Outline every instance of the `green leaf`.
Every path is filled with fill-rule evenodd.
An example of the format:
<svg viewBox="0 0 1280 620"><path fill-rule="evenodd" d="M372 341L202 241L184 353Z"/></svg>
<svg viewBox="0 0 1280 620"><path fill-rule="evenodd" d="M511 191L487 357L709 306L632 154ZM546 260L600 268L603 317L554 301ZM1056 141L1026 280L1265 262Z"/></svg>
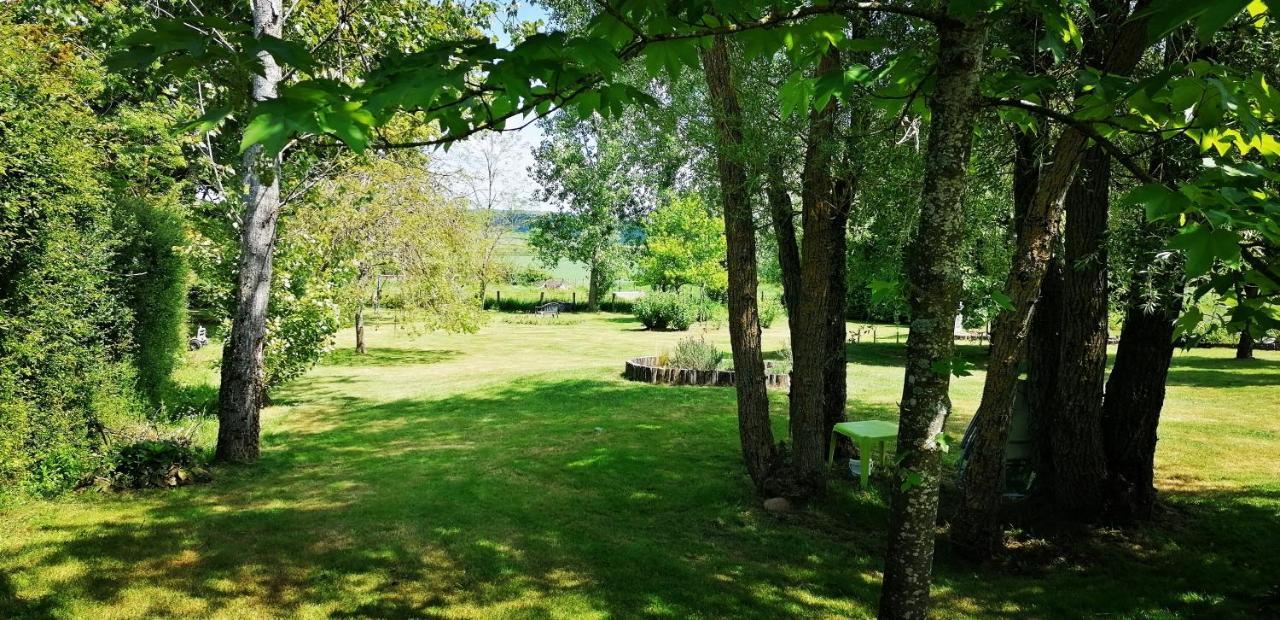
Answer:
<svg viewBox="0 0 1280 620"><path fill-rule="evenodd" d="M868 285L869 290L872 303L891 303L897 301L901 296L901 289L900 285L897 281L873 280Z"/></svg>
<svg viewBox="0 0 1280 620"><path fill-rule="evenodd" d="M223 122L232 112L231 107L217 107L209 109L199 117L190 121L178 125L176 129L181 132L191 132L203 134L213 130Z"/></svg>
<svg viewBox="0 0 1280 620"><path fill-rule="evenodd" d="M1137 187L1122 200L1127 203L1143 206L1148 221L1154 222L1178 217L1186 211L1191 205L1191 201L1181 193L1173 191L1158 182Z"/></svg>
<svg viewBox="0 0 1280 620"><path fill-rule="evenodd" d="M1203 318L1203 314L1199 307L1193 305L1176 321L1173 336L1175 341L1184 335L1193 333Z"/></svg>
<svg viewBox="0 0 1280 620"><path fill-rule="evenodd" d="M903 479L899 490L904 492L916 487L923 483L923 476L918 472L904 468L902 469Z"/></svg>
<svg viewBox="0 0 1280 620"><path fill-rule="evenodd" d="M261 144L268 154L275 154L280 152L292 134L291 127L285 118L270 112L263 112L254 115L244 129L240 146L240 152L244 152L254 145Z"/></svg>
<svg viewBox="0 0 1280 620"><path fill-rule="evenodd" d="M992 291L991 296L992 300L1003 310L1011 312L1015 310L1015 307L1010 297L1002 291Z"/></svg>
<svg viewBox="0 0 1280 620"><path fill-rule="evenodd" d="M1170 242L1171 247L1183 250L1186 256L1185 269L1189 277L1196 277L1207 273L1215 260L1220 260L1229 265L1235 265L1240 262L1241 256L1239 244L1241 239L1239 234L1231 230L1214 229L1198 223L1192 223L1181 230Z"/></svg>

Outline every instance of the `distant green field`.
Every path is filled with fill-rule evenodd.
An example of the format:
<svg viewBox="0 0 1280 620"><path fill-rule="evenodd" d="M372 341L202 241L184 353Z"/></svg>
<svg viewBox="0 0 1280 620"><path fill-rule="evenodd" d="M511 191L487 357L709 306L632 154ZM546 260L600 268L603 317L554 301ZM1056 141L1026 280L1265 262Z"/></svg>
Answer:
<svg viewBox="0 0 1280 620"><path fill-rule="evenodd" d="M514 267L519 268L531 266L544 269L550 273L550 278L564 280L577 287L585 288L588 283L588 272L585 264L563 260L550 269L539 260L534 249L528 244L527 233L513 232L504 237L499 246L498 252L504 262Z"/></svg>

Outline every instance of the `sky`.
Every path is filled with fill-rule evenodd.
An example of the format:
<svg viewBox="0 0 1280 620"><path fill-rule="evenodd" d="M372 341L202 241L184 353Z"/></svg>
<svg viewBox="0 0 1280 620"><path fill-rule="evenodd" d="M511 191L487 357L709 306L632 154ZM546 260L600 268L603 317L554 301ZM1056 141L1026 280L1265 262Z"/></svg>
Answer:
<svg viewBox="0 0 1280 620"><path fill-rule="evenodd" d="M531 123L519 131L504 132L501 136L481 135L451 147L448 152L440 151L436 153L437 164L450 175L446 183L451 191L472 200L475 206L484 208L491 202L498 208L515 208L544 211L554 209L551 205L538 200L534 194L538 186L528 173L528 168L534 164L533 152L544 136L536 124ZM542 7L521 1L515 19L522 22L548 19L545 11ZM503 25L508 19L505 13L494 17L487 29L488 33L496 37L500 46L510 46L510 41L504 31ZM492 191L488 190L489 163L497 164ZM526 122L512 118L511 126L518 126Z"/></svg>

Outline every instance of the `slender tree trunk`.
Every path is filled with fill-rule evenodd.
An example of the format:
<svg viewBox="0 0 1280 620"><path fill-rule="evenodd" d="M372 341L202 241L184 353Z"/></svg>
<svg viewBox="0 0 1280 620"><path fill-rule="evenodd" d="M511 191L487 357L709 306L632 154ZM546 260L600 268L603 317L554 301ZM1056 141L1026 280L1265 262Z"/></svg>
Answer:
<svg viewBox="0 0 1280 620"><path fill-rule="evenodd" d="M782 158L775 153L770 156L768 164L769 169L766 190L772 224L776 239L783 292L783 302L787 309L790 337L794 342L797 317L798 299L800 292L800 257L795 228L793 206L784 177Z"/></svg>
<svg viewBox="0 0 1280 620"><path fill-rule="evenodd" d="M363 315L364 308L362 302L357 308L355 318L356 353L362 355L366 353L365 341L364 334L365 336L364 314Z"/></svg>
<svg viewBox="0 0 1280 620"><path fill-rule="evenodd" d="M743 150L742 113L733 79L727 43L723 37L717 37L711 47L702 53L702 61L717 134L717 164L723 202L727 249L729 326L735 371L740 438L745 464L758 492L763 493L777 458L769 416L769 406L764 379L764 369L757 301L757 274L755 230Z"/></svg>
<svg viewBox="0 0 1280 620"><path fill-rule="evenodd" d="M1175 347L1173 337L1176 321L1181 313L1185 281L1181 261L1171 258L1163 260L1159 257L1165 245L1164 240L1175 231L1173 225L1143 223L1140 251L1136 252L1124 321L1114 364L1106 385L1102 419L1102 434L1109 478L1106 486L1107 498L1105 502L1110 518L1123 523L1150 518L1155 503L1154 464L1158 424L1165 396L1168 371ZM1167 182L1183 178L1184 172L1166 152L1166 147L1158 147L1153 154L1151 169L1156 176ZM1189 34L1180 33L1170 38L1166 51L1166 64L1172 63ZM1152 299L1150 291L1158 291L1158 297ZM1186 152L1186 162L1192 153Z"/></svg>
<svg viewBox="0 0 1280 620"><path fill-rule="evenodd" d="M941 447L939 440L950 409L949 389L950 373L935 371L934 365L947 363L953 356L952 332L962 285L961 275L965 259L962 250L965 227L963 203L967 186L967 170L977 109L977 84L982 71L986 25L963 24L948 20L938 25L939 41L935 90L929 101L932 117L925 159L925 172L920 217L908 249L908 299L911 315L897 448L899 462L898 479L893 483L888 544L879 613L881 618L925 618L928 610L939 494Z"/></svg>
<svg viewBox="0 0 1280 620"><path fill-rule="evenodd" d="M1108 279L1106 238L1108 227L1110 173L1111 159L1101 147L1095 145L1088 150L1066 198L1065 257L1060 355L1056 396L1058 411L1050 432L1054 477L1051 493L1056 516L1091 522L1101 516L1106 468L1101 431L1103 392L1107 357Z"/></svg>
<svg viewBox="0 0 1280 620"><path fill-rule="evenodd" d="M1236 350L1235 358L1239 360L1244 360L1253 359L1254 341L1247 327L1240 332Z"/></svg>
<svg viewBox="0 0 1280 620"><path fill-rule="evenodd" d="M837 146L835 135L836 100L832 98L822 110L812 110L803 171L802 203L804 239L800 254L801 262L800 285L792 345L794 362L792 374L790 428L794 471L801 492L808 496L821 496L825 489L826 435L831 430L823 427L827 414L825 406L827 368L830 346L828 339L832 290L833 250L837 228L843 220L836 202L834 180L832 175L833 151ZM838 51L833 47L820 59L814 77L842 70Z"/></svg>
<svg viewBox="0 0 1280 620"><path fill-rule="evenodd" d="M978 558L990 555L1000 540L999 505L1003 479L1004 457L1019 369L1034 302L1038 297L1061 221L1063 200L1087 145L1087 138L1074 128L1064 128L1054 147L1047 168L1042 171L1035 196L1024 218L1004 292L1011 300L1012 308L1001 311L994 321L982 399L974 421L975 428L966 456L959 513L952 529L952 541L970 555ZM1128 2L1097 0L1094 7L1100 21L1123 25L1116 37L1096 36L1089 39L1103 48L1101 67L1108 73L1126 75L1136 64L1146 47L1146 19L1130 18ZM1142 0L1134 10L1141 11L1147 3Z"/></svg>
<svg viewBox="0 0 1280 620"><path fill-rule="evenodd" d="M1030 430L1033 438L1035 455L1033 465L1035 476L1033 491L1036 495L1050 492L1054 479L1051 434L1060 409L1056 394L1059 361L1061 357L1061 331L1063 316L1063 260L1061 247L1056 247L1042 283L1040 297L1036 302L1027 339L1027 403L1030 414Z"/></svg>
<svg viewBox="0 0 1280 620"><path fill-rule="evenodd" d="M219 397L219 428L215 458L224 462L252 462L259 456L259 416L264 390L264 361L263 357L267 310L272 272L272 256L280 204L280 159L267 157L259 145L247 150L243 157L245 196L245 206L241 229L236 304L230 334L223 351ZM281 37L284 14L281 0L253 0L253 22L255 34ZM261 101L275 97L282 77L281 68L268 52L259 52L263 73L252 77L251 94L254 100Z"/></svg>
<svg viewBox="0 0 1280 620"><path fill-rule="evenodd" d="M1254 359L1254 340L1250 331L1250 325L1246 323L1241 330L1237 344L1235 358L1241 360ZM1245 285L1240 288L1238 296L1240 304L1244 304L1250 297L1257 295L1257 287L1253 285Z"/></svg>
<svg viewBox="0 0 1280 620"><path fill-rule="evenodd" d="M1056 404L1053 394L1056 383L1060 349L1062 278L1062 248L1055 244L1039 296L1035 304L1026 345L1028 385L1027 392L1031 431L1034 438L1036 459L1033 465L1037 487L1052 479L1049 434ZM1048 126L1043 124L1036 132L1017 133L1014 137L1015 154L1012 185L1015 211L1015 246L1017 236L1022 234L1025 214L1029 211L1037 189L1045 150L1048 146Z"/></svg>
<svg viewBox="0 0 1280 620"><path fill-rule="evenodd" d="M601 293L601 284L602 274L600 266L598 262L593 262L590 267L589 280L588 303L588 311L593 313L598 311L599 307L599 300Z"/></svg>
<svg viewBox="0 0 1280 620"><path fill-rule="evenodd" d="M847 223L854 192L852 179L843 178L836 184L835 197L837 205L829 247L830 275L830 296L827 315L826 356L824 367L823 422L822 426L823 456L829 453L832 427L836 424L846 421L847 385L847 362L845 344L847 337L845 318L847 299ZM845 441L837 443L837 456L844 458L851 454L849 442Z"/></svg>
<svg viewBox="0 0 1280 620"><path fill-rule="evenodd" d="M1107 383L1102 422L1102 434L1106 451L1109 477L1107 505L1112 517L1123 522L1150 518L1156 495L1153 479L1156 432L1165 395L1167 376L1174 349L1173 334L1176 320L1181 310L1181 293L1178 289L1158 308L1151 310L1139 292L1131 293L1114 366ZM1171 281L1176 289L1182 282L1177 272L1163 274L1163 279Z"/></svg>

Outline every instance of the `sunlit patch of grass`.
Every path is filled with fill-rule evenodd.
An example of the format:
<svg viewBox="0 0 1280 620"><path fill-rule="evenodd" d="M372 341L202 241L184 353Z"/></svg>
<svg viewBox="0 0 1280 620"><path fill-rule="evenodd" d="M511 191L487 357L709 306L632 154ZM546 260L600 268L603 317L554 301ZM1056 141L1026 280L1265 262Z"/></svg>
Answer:
<svg viewBox="0 0 1280 620"><path fill-rule="evenodd" d="M825 502L781 518L761 510L741 469L732 389L655 386L621 380L623 360L671 347L686 334L645 332L626 315L575 315L573 326L492 321L477 334L433 334L373 320L368 331L368 355L353 353L350 332L339 335L342 347L306 376L276 391L264 418L264 458L252 467L218 468L213 484L115 495L84 494L17 507L0 517L0 617L282 616L465 617L867 617L875 615L887 515L882 488L863 494L842 478ZM1088 533L1073 550L1056 541L1018 539L1032 568L975 568L952 560L945 547L939 550L935 595L939 617L1254 616L1279 569L1280 425L1280 355L1240 365L1224 350L1195 350L1175 358L1158 457L1158 482L1170 506L1152 528ZM889 341L880 327L881 341L850 344L850 417L893 419L900 394L902 345ZM965 345L960 354L979 366L972 376L955 379L949 433L958 437L981 396L983 347ZM212 347L192 356L187 383L213 390ZM786 393L772 393L776 435L784 438ZM763 336L767 351L786 346L785 322L781 321ZM727 332L712 329L704 336L728 351Z"/></svg>

